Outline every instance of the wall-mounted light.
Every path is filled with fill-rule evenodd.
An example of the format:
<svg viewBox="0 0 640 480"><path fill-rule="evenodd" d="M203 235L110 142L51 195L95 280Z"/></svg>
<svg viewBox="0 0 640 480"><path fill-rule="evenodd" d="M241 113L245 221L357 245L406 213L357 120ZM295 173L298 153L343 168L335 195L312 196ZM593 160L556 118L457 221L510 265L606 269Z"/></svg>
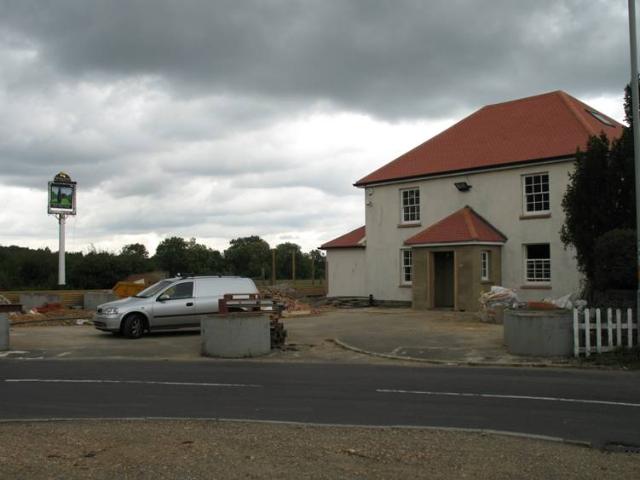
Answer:
<svg viewBox="0 0 640 480"><path fill-rule="evenodd" d="M462 182L455 182L454 184L457 189L462 192L466 192L470 190L473 187L465 181L460 181Z"/></svg>

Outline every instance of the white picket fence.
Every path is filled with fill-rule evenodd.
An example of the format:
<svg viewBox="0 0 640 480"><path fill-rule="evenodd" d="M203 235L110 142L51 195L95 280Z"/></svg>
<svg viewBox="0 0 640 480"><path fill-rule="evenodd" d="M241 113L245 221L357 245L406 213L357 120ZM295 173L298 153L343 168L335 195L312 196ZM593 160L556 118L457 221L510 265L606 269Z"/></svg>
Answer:
<svg viewBox="0 0 640 480"><path fill-rule="evenodd" d="M614 350L618 348L630 348L640 345L640 323L637 324L632 309L626 309L626 316L621 308L614 311L612 308L602 309L592 309L586 308L582 313L575 309L573 311L574 356L578 358L581 353L588 357L593 353L600 353Z"/></svg>

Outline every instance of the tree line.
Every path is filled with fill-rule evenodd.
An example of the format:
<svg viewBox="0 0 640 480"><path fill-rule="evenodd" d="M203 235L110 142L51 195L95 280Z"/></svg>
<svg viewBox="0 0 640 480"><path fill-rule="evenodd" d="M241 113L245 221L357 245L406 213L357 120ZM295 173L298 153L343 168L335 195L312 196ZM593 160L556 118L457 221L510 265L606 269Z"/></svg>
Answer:
<svg viewBox="0 0 640 480"><path fill-rule="evenodd" d="M324 278L325 266L323 253L318 250L303 252L298 244L286 242L278 245L272 250L269 244L258 236L251 236L231 240L229 248L221 252L199 243L193 238L186 240L180 237L168 237L158 245L155 255L151 256L143 244L135 243L126 245L117 253L92 249L88 253L76 252L66 252L66 287L74 289L95 289L110 288L130 275L160 270L171 276L178 274L211 275L236 275L267 280L272 279L272 265L275 251L275 278L279 280L293 279L294 275L296 279ZM0 290L45 289L56 288L58 280L58 253L47 248L37 249L15 246L0 246Z"/></svg>

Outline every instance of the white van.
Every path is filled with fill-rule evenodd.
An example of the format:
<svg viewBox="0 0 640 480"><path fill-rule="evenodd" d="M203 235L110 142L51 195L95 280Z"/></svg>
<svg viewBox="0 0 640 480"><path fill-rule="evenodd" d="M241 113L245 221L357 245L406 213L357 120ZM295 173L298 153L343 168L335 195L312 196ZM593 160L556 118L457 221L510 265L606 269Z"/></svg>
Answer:
<svg viewBox="0 0 640 480"><path fill-rule="evenodd" d="M139 338L147 331L158 331L191 328L199 328L201 315L218 313L218 301L226 294L259 294L258 290L254 282L249 278L237 277L201 276L199 277L180 277L163 280L151 286L132 297L99 305L93 323L97 329L121 334L129 338Z"/></svg>

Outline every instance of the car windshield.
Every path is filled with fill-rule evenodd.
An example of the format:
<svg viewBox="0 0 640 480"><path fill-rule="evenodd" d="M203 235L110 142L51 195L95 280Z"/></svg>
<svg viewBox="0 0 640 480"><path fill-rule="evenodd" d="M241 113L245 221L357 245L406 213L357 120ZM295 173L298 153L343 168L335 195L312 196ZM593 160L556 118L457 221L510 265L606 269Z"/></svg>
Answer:
<svg viewBox="0 0 640 480"><path fill-rule="evenodd" d="M138 293L135 297L138 298L148 298L158 293L165 288L172 284L174 282L171 280L163 280L154 284Z"/></svg>

